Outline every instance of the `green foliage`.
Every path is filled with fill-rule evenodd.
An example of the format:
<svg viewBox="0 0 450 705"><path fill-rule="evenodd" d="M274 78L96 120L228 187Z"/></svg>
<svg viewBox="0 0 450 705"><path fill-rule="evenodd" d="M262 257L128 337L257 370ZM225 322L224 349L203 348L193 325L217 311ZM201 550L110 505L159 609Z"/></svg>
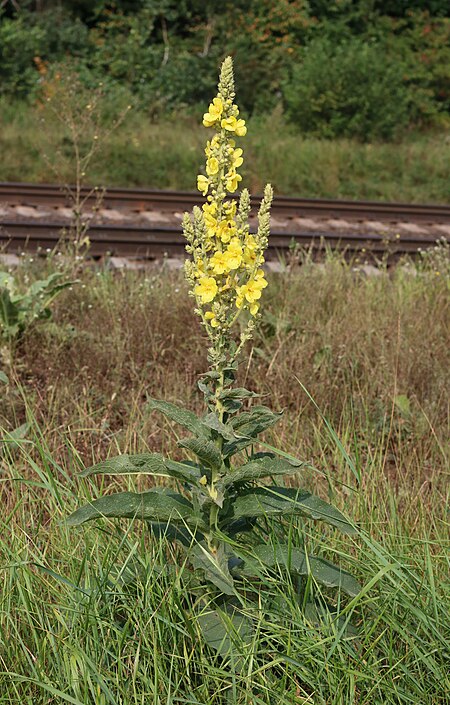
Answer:
<svg viewBox="0 0 450 705"><path fill-rule="evenodd" d="M395 137L410 123L421 127L441 123L450 108L449 46L450 20L447 2L333 2L294 0L247 0L215 2L184 2L144 0L114 3L80 1L56 6L46 5L38 11L22 3L20 11L0 15L0 92L11 97L35 97L51 67L75 63L77 71L90 88L101 81L113 100L125 92L150 115L168 114L190 105L193 110L206 101L214 86L216 67L226 53L234 54L241 104L247 114L264 115L279 105L285 108L294 125L313 134L329 136L346 135L366 139Z"/></svg>
<svg viewBox="0 0 450 705"><path fill-rule="evenodd" d="M146 521L153 536L163 536L180 544L185 554L186 563L192 572L191 584L203 590L203 605L212 601L216 608L199 619L205 640L221 654L232 649L234 629L243 627L245 633L252 631L252 622L236 611L232 600L239 598L243 605L246 581L260 579L265 572L282 568L302 578L305 582L297 597L301 603L307 585L311 582L326 588L336 588L354 597L361 588L353 577L330 562L286 545L271 546L261 540L262 523L274 519L278 521L296 516L327 523L349 535L357 533L355 527L336 509L323 500L307 491L259 484L262 478L299 474L305 464L293 458L278 457L272 453L258 453L252 447L258 443L258 434L273 425L281 416L262 406L255 406L248 411L228 410L221 419L212 411L201 417L173 404L150 399L149 408L160 412L192 433L190 437L178 441L178 446L194 453L195 461L174 462L157 453L117 456L85 470L82 476L134 474L171 477L183 485L183 493L157 487L143 492L121 492L99 498L76 510L67 520L68 526L76 526L98 518L124 518ZM220 393L221 398L244 400L252 396L246 389L229 389L232 379L230 375L229 383ZM245 458L233 466L230 461L231 457L245 450Z"/></svg>
<svg viewBox="0 0 450 705"><path fill-rule="evenodd" d="M336 46L332 40L316 39L305 49L303 61L292 68L292 74L284 89L287 115L303 132L326 138L354 136L366 141L395 137L407 128L412 118L413 95L402 78L406 68L403 61L386 53L386 47L379 43L371 44L363 40L353 39Z"/></svg>
<svg viewBox="0 0 450 705"><path fill-rule="evenodd" d="M61 282L62 273L53 273L45 279L34 281L25 292L18 292L14 278L7 272L0 272L0 337L7 341L12 341L20 336L30 326L40 319L48 319L51 315L50 305L61 291L75 283L76 282Z"/></svg>

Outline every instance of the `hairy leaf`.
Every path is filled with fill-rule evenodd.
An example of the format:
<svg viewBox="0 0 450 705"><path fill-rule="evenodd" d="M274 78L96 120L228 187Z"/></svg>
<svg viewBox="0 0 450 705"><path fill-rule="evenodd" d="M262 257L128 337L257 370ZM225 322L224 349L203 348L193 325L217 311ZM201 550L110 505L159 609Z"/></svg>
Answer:
<svg viewBox="0 0 450 705"><path fill-rule="evenodd" d="M84 477L99 474L117 475L136 474L146 474L158 476L164 476L168 475L176 479L189 482L197 482L200 477L200 472L197 466L178 462L166 459L160 453L144 453L131 455L125 454L111 458L88 468L79 474Z"/></svg>
<svg viewBox="0 0 450 705"><path fill-rule="evenodd" d="M178 442L178 446L186 448L196 454L202 463L210 467L217 468L221 467L222 463L222 456L216 444L211 441L198 438L185 438L187 439L182 439Z"/></svg>
<svg viewBox="0 0 450 705"><path fill-rule="evenodd" d="M220 484L225 487L240 482L246 482L258 480L264 477L296 474L304 464L300 460L296 463L282 458L273 458L264 456L261 459L253 460L231 471L222 479Z"/></svg>
<svg viewBox="0 0 450 705"><path fill-rule="evenodd" d="M291 488L272 487L266 488L257 487L246 490L235 499L231 507L231 513L224 519L224 526L241 517L273 516L280 515L286 516L298 514L317 520L321 520L338 528L345 533L350 534L356 533L355 529L348 521L341 512L310 492Z"/></svg>
<svg viewBox="0 0 450 705"><path fill-rule="evenodd" d="M207 437L208 433L202 424L200 419L192 412L169 402L159 400L149 397L148 400L148 408L152 410L156 410L160 412L168 418L174 421L196 435L199 436Z"/></svg>
<svg viewBox="0 0 450 705"><path fill-rule="evenodd" d="M0 369L0 382L7 385L8 383L9 385L9 380L5 373L3 373Z"/></svg>
<svg viewBox="0 0 450 705"><path fill-rule="evenodd" d="M239 665L242 659L242 653L235 652L233 647L243 646L251 641L253 630L252 622L244 615L239 612L236 609L230 608L224 611L218 609L200 614L197 618L204 639L207 644L218 652L222 657L234 656L235 665Z"/></svg>
<svg viewBox="0 0 450 705"><path fill-rule="evenodd" d="M206 416L202 419L202 423L207 429L211 429L215 431L222 436L223 440L234 440L236 437L231 426L226 424L222 423L213 411Z"/></svg>
<svg viewBox="0 0 450 705"><path fill-rule="evenodd" d="M122 492L100 498L78 509L70 515L66 521L69 526L76 526L88 521L102 517L111 518L122 518L137 519L158 522L181 522L194 527L198 526L198 518L195 514L191 503L185 498L179 494L166 489L162 490L155 489L142 493Z"/></svg>
<svg viewBox="0 0 450 705"><path fill-rule="evenodd" d="M224 456L230 456L255 442L257 435L276 423L280 418L283 412L275 413L268 408L263 406L255 406L251 411L242 413L232 419L230 423L236 436L236 440L225 443L223 449Z"/></svg>
<svg viewBox="0 0 450 705"><path fill-rule="evenodd" d="M204 538L202 534L194 529L190 529L184 526L176 525L172 523L166 523L148 522L148 528L153 535L159 538L165 538L170 541L174 540L178 541L185 546L191 546L194 541L202 541Z"/></svg>
<svg viewBox="0 0 450 705"><path fill-rule="evenodd" d="M259 395L244 388L236 388L232 389L225 389L219 396L220 401L227 412L231 412L236 411L242 407L243 400L259 396Z"/></svg>
<svg viewBox="0 0 450 705"><path fill-rule="evenodd" d="M251 565L259 561L269 568L281 567L301 575L312 575L317 582L326 587L338 587L351 596L357 595L362 590L361 586L352 575L330 562L324 559L308 555L300 549L282 545L276 546L261 545L252 548L252 558L245 562L245 567L240 571L252 575Z"/></svg>
<svg viewBox="0 0 450 705"><path fill-rule="evenodd" d="M193 547L190 553L194 568L203 570L206 578L218 588L223 594L235 596L236 592L233 579L229 571L228 564L228 558L223 550L219 550L214 555L210 552L205 544L199 543Z"/></svg>
<svg viewBox="0 0 450 705"><path fill-rule="evenodd" d="M87 468L79 474L83 477L99 474L122 475L129 474L139 474L162 475L168 474L164 463L164 459L162 455L158 453L144 453L131 455L125 454L113 457Z"/></svg>

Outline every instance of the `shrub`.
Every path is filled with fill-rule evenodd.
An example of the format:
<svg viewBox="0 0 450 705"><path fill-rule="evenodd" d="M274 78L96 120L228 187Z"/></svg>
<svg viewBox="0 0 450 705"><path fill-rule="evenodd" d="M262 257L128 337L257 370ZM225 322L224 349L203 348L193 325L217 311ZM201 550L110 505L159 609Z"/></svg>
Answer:
<svg viewBox="0 0 450 705"><path fill-rule="evenodd" d="M411 93L403 79L404 64L398 58L387 55L382 43L370 44L359 39L351 39L336 47L330 40L317 39L312 42L304 53L303 62L294 66L289 81L285 82L283 91L287 114L290 120L304 132L323 137L353 136L365 140L394 137L409 125L412 100Z"/></svg>

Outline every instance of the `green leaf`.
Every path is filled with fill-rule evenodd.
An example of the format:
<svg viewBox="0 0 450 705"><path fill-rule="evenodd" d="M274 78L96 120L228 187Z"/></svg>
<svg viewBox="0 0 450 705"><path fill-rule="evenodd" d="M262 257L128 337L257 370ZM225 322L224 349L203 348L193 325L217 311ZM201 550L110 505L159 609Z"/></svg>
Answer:
<svg viewBox="0 0 450 705"><path fill-rule="evenodd" d="M211 429L217 432L225 440L235 440L236 438L232 428L229 424L227 425L221 422L215 413L211 412L206 416L202 419L202 423L208 430Z"/></svg>
<svg viewBox="0 0 450 705"><path fill-rule="evenodd" d="M198 438L185 438L187 439L182 439L178 442L178 446L186 448L196 454L197 456L203 464L213 468L220 468L222 465L222 456L216 444L211 441L205 440Z"/></svg>
<svg viewBox="0 0 450 705"><path fill-rule="evenodd" d="M258 434L275 424L280 418L283 412L275 413L271 411L268 407L260 406L255 406L251 411L242 413L234 417L230 422L237 439L224 444L223 451L225 457L230 456L242 449L255 442Z"/></svg>
<svg viewBox="0 0 450 705"><path fill-rule="evenodd" d="M220 485L225 487L240 482L246 482L258 480L264 477L269 477L290 475L298 473L304 464L299 460L296 465L294 462L281 458L273 458L265 456L257 460L252 460L246 464L232 470L221 480Z"/></svg>
<svg viewBox="0 0 450 705"><path fill-rule="evenodd" d="M394 396L394 401L395 405L400 413L404 418L409 418L411 415L411 406L410 399L405 395L400 395Z"/></svg>
<svg viewBox="0 0 450 705"><path fill-rule="evenodd" d="M229 571L228 564L228 558L221 546L215 555L212 554L204 543L198 543L191 549L190 554L194 568L202 570L206 578L221 591L224 595L236 595L236 591L234 585L234 581Z"/></svg>
<svg viewBox="0 0 450 705"><path fill-rule="evenodd" d="M245 490L235 499L231 507L231 514L226 517L224 523L225 525L241 517L274 516L281 515L285 516L294 515L300 515L317 520L321 520L338 528L345 533L350 534L356 533L356 529L351 525L341 512L318 497L306 491L292 488L271 487L265 488L258 487Z"/></svg>
<svg viewBox="0 0 450 705"><path fill-rule="evenodd" d="M87 468L79 474L84 477L99 474L120 475L133 474L167 475L167 471L163 456L158 453L144 453L132 455L125 454L113 457Z"/></svg>
<svg viewBox="0 0 450 705"><path fill-rule="evenodd" d="M76 526L91 520L103 517L110 518L123 518L136 519L159 522L182 522L196 528L199 522L191 504L188 500L179 494L166 489L155 489L142 493L122 492L100 498L87 505L81 507L71 514L66 521L69 526Z"/></svg>
<svg viewBox="0 0 450 705"><path fill-rule="evenodd" d="M169 402L159 400L149 397L148 400L148 408L151 410L156 410L160 412L168 418L174 421L196 435L206 437L209 435L198 417L192 412L186 409L177 406Z"/></svg>
<svg viewBox="0 0 450 705"><path fill-rule="evenodd" d="M205 642L223 657L233 656L236 664L242 662L242 653L235 651L236 647L242 648L251 641L253 633L253 626L250 620L236 609L231 607L225 611L217 609L198 615L197 619Z"/></svg>
<svg viewBox="0 0 450 705"><path fill-rule="evenodd" d="M146 474L158 476L170 476L176 479L189 482L198 482L200 476L200 472L198 467L165 459L160 453L144 453L131 455L125 454L111 458L86 469L80 475L83 477L99 474L119 475L134 474Z"/></svg>
<svg viewBox="0 0 450 705"><path fill-rule="evenodd" d="M258 397L259 395L244 388L235 388L231 389L225 390L219 395L219 399L227 412L232 412L241 408L244 400L250 398Z"/></svg>
<svg viewBox="0 0 450 705"><path fill-rule="evenodd" d="M255 559L271 569L281 566L287 570L302 575L312 575L316 582L326 587L338 587L352 597L358 595L362 588L353 576L332 563L324 559L308 555L300 549L283 545L271 546L261 544L252 549L252 558L245 561L245 565L241 572L252 574L249 568Z"/></svg>
<svg viewBox="0 0 450 705"><path fill-rule="evenodd" d="M5 373L4 374L1 370L0 372L0 382L7 385L9 384L9 380Z"/></svg>
<svg viewBox="0 0 450 705"><path fill-rule="evenodd" d="M202 534L194 529L190 530L184 526L176 525L172 523L166 523L148 522L148 528L153 535L159 538L164 538L170 541L174 540L178 541L185 546L191 546L194 541L200 541L204 538Z"/></svg>

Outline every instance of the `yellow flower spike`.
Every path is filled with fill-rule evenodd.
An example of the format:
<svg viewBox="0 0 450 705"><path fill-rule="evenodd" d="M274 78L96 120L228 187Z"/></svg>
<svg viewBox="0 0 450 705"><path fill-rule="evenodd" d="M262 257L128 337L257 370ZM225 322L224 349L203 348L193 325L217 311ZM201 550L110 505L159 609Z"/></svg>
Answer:
<svg viewBox="0 0 450 705"><path fill-rule="evenodd" d="M218 289L217 282L213 277L209 277L203 276L195 287L194 290L195 295L200 298L202 303L208 303L212 301L215 297L217 293Z"/></svg>
<svg viewBox="0 0 450 705"><path fill-rule="evenodd" d="M202 175L198 175L197 178L197 188L202 194L204 196L207 194L209 186L209 180L206 176Z"/></svg>
<svg viewBox="0 0 450 705"><path fill-rule="evenodd" d="M244 162L243 149L235 143L246 134L247 128L234 101L235 96L232 61L229 56L222 64L217 94L204 115L203 124L212 129L212 135L205 146L206 170L197 180L198 188L206 197L201 209L194 209L193 219L186 216L182 223L187 242L187 252L192 255L192 265L185 267L186 276L191 286L210 341L209 358L213 368L219 368L225 358L233 365L236 353L251 336L254 325L252 318L258 314L262 291L267 285L261 265L264 261L263 253L268 244L269 230L269 213L273 190L267 185L258 215L258 229L256 234L249 235L250 197L245 188L238 201L231 196L239 188L242 178L238 171ZM240 312L245 309L250 314L240 332L233 329ZM237 335L241 340L235 346Z"/></svg>
<svg viewBox="0 0 450 705"><path fill-rule="evenodd" d="M204 475L200 478L199 482L202 486L206 486L208 481L206 475Z"/></svg>

